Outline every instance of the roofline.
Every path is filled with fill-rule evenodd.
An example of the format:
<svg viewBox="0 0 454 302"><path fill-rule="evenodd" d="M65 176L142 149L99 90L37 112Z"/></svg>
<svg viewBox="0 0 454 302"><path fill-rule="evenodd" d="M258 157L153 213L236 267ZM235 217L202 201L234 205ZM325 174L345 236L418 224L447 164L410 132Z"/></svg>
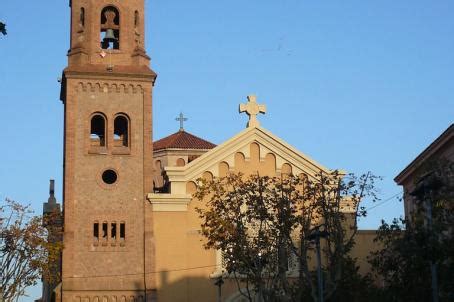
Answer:
<svg viewBox="0 0 454 302"><path fill-rule="evenodd" d="M204 151L206 150L210 150L216 147L217 145L200 137L182 129L180 129L180 130L165 137L159 139L153 142L153 149L154 151L165 150L200 150ZM162 141L169 138L169 137L176 136L181 133L184 133L206 143L213 146L210 148L196 148L190 147L186 148L166 147L161 147L155 148L155 145L160 143ZM171 144L173 144L175 140L174 138L171 142Z"/></svg>
<svg viewBox="0 0 454 302"><path fill-rule="evenodd" d="M209 149L203 148L167 148L153 149L154 152L161 151L185 151L189 150L200 151L209 151L215 148L216 147L214 147Z"/></svg>
<svg viewBox="0 0 454 302"><path fill-rule="evenodd" d="M304 154L275 135L261 127L253 127L245 129L221 144L186 165L182 167L164 167L171 182L176 180L176 182L189 180L194 178L194 175L199 174L200 167L205 167L213 162L217 160L221 161L224 156L230 154L231 147L240 145L238 144L250 143L249 140L251 136L257 136L265 141L276 149L279 154L286 152L287 162L297 167L305 166L307 168L307 172L311 177L315 174L321 171L328 173L333 171L323 166L305 154ZM345 174L345 172L341 170L341 174Z"/></svg>
<svg viewBox="0 0 454 302"><path fill-rule="evenodd" d="M398 185L402 185L405 179L410 175L418 168L433 154L448 142L451 137L454 136L454 124L452 124L438 137L423 151L409 164L393 179Z"/></svg>

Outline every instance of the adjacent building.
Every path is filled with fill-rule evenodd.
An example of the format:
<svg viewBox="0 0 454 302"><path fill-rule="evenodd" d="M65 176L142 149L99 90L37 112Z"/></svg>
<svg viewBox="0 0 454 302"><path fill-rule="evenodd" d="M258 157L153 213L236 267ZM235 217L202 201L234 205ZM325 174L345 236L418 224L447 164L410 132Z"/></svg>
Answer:
<svg viewBox="0 0 454 302"><path fill-rule="evenodd" d="M437 138L421 153L404 169L394 179L397 184L403 186L405 215L407 217L411 217L412 212L414 212L417 206L416 197L412 195L415 190L418 183L425 174L432 168L427 165L438 164L450 164L452 167L446 167L446 171L451 171L451 176L454 175L454 124L452 124Z"/></svg>

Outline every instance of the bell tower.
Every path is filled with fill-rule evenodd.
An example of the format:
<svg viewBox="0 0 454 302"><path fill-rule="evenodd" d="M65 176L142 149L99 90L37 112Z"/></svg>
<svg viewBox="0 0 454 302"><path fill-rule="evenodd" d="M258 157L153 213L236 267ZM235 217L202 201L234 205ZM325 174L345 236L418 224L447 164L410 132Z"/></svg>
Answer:
<svg viewBox="0 0 454 302"><path fill-rule="evenodd" d="M152 301L155 287L153 258L154 250L150 218L146 213L146 194L152 191L152 90L157 75L149 68L150 60L145 51L144 0L71 0L70 49L68 53L68 65L63 72L61 87L61 99L64 105L64 226L62 266L61 301L81 302L122 301Z"/></svg>
<svg viewBox="0 0 454 302"><path fill-rule="evenodd" d="M144 0L134 0L120 1L116 0L108 1L80 0L70 0L71 12L71 46L68 54L69 58L69 66L90 64L95 65L126 66L130 65L139 66L148 66L150 58L146 55L144 47Z"/></svg>

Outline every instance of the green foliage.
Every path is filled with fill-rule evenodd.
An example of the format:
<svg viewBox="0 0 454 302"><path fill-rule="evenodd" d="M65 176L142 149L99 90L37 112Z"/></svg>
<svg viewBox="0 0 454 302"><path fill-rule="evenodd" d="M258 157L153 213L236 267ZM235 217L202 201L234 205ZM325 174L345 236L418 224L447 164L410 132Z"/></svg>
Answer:
<svg viewBox="0 0 454 302"><path fill-rule="evenodd" d="M359 268L356 264L355 260L347 256L346 256L343 265L342 272L343 276L337 285L337 289L327 301L328 302L341 302L345 301L354 302L360 302L364 301L371 302L378 302L384 301L380 290L375 285L370 275L362 276L358 273Z"/></svg>
<svg viewBox="0 0 454 302"><path fill-rule="evenodd" d="M195 197L204 202L197 210L202 220L202 233L206 240L205 248L223 251L224 267L228 275L236 280L239 288L245 288L242 293L251 302L255 294L263 296L264 301L299 301L303 298L317 300L317 286L314 262L314 244L311 238L314 227L322 225L329 234L327 238L322 240L323 252L323 267L325 283L325 297L328 298L340 292L339 285L346 291L349 283L362 282L356 269L345 270L346 267L354 266L354 261L348 255L354 244L357 218L366 214L359 204L364 197L375 199L375 191L374 182L377 178L369 173L359 177L352 175L345 176L335 171L329 174L321 172L314 177L285 175L281 178L253 175L246 177L240 174L230 174L225 177L208 181L201 179ZM288 267L289 262L297 263L294 267Z"/></svg>
<svg viewBox="0 0 454 302"><path fill-rule="evenodd" d="M36 285L42 276L44 280L51 282L58 281L59 277L58 272L59 259L62 248L62 244L48 239L59 235L60 231L59 227L53 227L48 222L58 219L58 213L46 215L46 217L34 216L29 206L25 206L11 200L7 199L5 204L0 207L1 219L1 238L0 249L2 256L0 261L1 267L1 285L3 293L3 298L5 302L14 301L25 294L25 289L30 286ZM46 222L47 228L43 227Z"/></svg>

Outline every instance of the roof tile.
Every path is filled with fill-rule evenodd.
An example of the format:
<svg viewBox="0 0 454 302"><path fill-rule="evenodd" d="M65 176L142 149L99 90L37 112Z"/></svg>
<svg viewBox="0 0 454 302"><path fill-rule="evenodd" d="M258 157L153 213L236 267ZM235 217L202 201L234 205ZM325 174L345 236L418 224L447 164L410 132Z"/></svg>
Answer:
<svg viewBox="0 0 454 302"><path fill-rule="evenodd" d="M153 143L153 150L172 149L213 149L216 145L212 143L202 139L183 130L177 132L159 140Z"/></svg>

